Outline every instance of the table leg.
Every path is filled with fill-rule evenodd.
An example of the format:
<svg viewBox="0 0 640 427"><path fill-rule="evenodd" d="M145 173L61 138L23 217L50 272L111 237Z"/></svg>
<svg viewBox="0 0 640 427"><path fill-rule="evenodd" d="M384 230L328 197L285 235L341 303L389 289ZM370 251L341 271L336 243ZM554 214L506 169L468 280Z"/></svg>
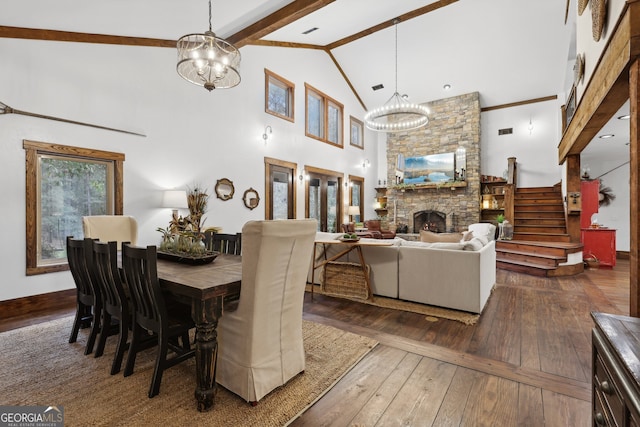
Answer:
<svg viewBox="0 0 640 427"><path fill-rule="evenodd" d="M192 306L192 317L196 325L195 346L196 372L196 382L195 397L197 400L197 410L203 412L213 408L216 391L216 384L215 380L218 343L217 342L217 328L218 320L222 313L222 309L223 301L221 297L203 300L194 300Z"/></svg>

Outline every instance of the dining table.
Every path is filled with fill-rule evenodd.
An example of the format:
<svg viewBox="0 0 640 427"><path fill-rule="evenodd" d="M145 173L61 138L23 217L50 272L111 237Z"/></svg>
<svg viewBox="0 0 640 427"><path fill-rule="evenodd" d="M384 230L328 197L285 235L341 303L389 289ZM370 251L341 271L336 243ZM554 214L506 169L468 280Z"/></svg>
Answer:
<svg viewBox="0 0 640 427"><path fill-rule="evenodd" d="M191 304L191 314L196 326L195 338L196 382L195 395L198 411L207 411L213 408L216 392L216 365L218 344L217 339L217 330L218 320L222 316L225 300L236 298L240 295L242 272L241 255L219 254L211 264L194 265L158 258L157 263L158 278L162 289L169 291L178 298Z"/></svg>

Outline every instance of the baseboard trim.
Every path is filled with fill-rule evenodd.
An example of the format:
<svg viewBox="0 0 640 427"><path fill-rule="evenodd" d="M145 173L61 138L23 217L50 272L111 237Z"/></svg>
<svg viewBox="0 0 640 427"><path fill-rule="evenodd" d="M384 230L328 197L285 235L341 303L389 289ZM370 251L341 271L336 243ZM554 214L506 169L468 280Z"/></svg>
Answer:
<svg viewBox="0 0 640 427"><path fill-rule="evenodd" d="M630 252L628 251L617 251L616 254L616 258L618 259L625 260L629 260L630 258Z"/></svg>
<svg viewBox="0 0 640 427"><path fill-rule="evenodd" d="M0 301L0 312L2 312L2 317L6 319L12 317L27 315L34 312L47 311L62 309L74 309L76 302L76 289L65 290L26 297L9 300Z"/></svg>

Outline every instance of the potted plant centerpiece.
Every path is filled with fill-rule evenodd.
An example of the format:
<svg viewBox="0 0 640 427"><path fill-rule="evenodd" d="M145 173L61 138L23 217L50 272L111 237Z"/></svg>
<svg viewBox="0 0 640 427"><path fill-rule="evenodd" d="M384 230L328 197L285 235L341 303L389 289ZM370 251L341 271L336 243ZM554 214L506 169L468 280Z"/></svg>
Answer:
<svg viewBox="0 0 640 427"><path fill-rule="evenodd" d="M216 252L208 250L204 242L204 234L202 229L205 219L203 216L206 211L209 196L206 191L196 186L197 187L187 189L187 202L189 213L186 217L178 216L174 213L168 227L164 228L160 227L156 230L162 233L162 239L158 251L158 256L166 259L170 259L182 262L197 264L212 262L218 254Z"/></svg>

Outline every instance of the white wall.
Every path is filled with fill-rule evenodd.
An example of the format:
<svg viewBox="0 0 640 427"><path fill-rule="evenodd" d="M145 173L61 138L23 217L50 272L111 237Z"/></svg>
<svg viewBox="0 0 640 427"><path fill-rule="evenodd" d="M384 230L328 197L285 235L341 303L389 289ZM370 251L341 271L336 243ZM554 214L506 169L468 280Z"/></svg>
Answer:
<svg viewBox="0 0 640 427"><path fill-rule="evenodd" d="M481 112L481 174L485 175L502 176L508 165L507 161L508 157L516 157L518 173L517 178L519 187L551 186L561 181L562 177L562 169L558 164L559 123L560 101L554 100ZM513 133L506 135L498 135L498 129L513 128ZM529 118L533 126L530 133L529 129Z"/></svg>
<svg viewBox="0 0 640 427"><path fill-rule="evenodd" d="M144 133L146 138L11 114L0 116L0 174L3 184L0 196L4 205L5 243L0 249L4 277L0 286L0 300L9 299L72 288L73 284L69 271L25 277L25 157L22 143L23 139L121 152L126 154L124 180L124 212L139 220L139 244L157 244L161 236L155 230L168 224L171 210L160 208L163 189L199 185L207 187L211 196L205 225L221 225L226 232L238 232L247 220L264 219L264 156L297 162L300 174L307 165L365 177L365 217L373 217L373 188L377 183L377 135L366 130L364 151L348 145L349 114L362 119L364 111L327 55L321 51L264 47L246 47L242 49L241 84L234 89L209 92L181 79L175 72L176 53L173 49L116 46L9 39L0 39L0 81L4 82L1 101L18 109ZM345 148L341 149L304 137L304 85L305 81L345 105ZM264 67L295 83L295 124L264 113ZM236 196L225 203L214 196L213 189L216 180L224 177L234 181ZM243 206L241 195L249 187L256 188L262 200L259 207L251 211ZM304 217L304 187L299 185L297 215ZM266 147L261 137L267 124L273 127L272 139ZM370 159L372 166L363 172L361 165L364 158Z"/></svg>

